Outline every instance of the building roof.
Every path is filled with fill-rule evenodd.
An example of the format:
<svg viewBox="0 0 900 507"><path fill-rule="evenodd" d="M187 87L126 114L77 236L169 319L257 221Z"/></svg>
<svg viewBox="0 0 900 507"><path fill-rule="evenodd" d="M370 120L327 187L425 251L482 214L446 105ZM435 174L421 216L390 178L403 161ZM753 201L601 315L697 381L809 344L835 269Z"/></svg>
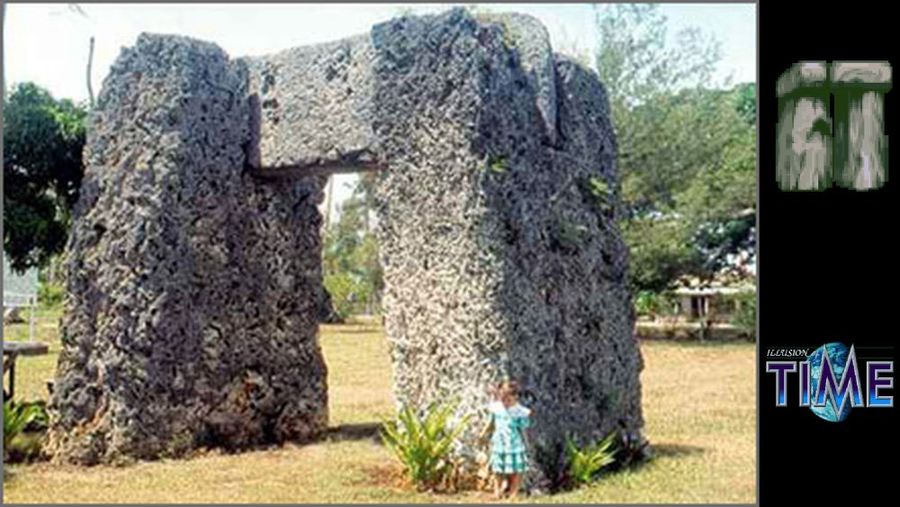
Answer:
<svg viewBox="0 0 900 507"><path fill-rule="evenodd" d="M733 295L743 293L751 293L755 291L755 287L744 286L739 287L682 287L675 290L674 293L681 296L702 296L725 295Z"/></svg>

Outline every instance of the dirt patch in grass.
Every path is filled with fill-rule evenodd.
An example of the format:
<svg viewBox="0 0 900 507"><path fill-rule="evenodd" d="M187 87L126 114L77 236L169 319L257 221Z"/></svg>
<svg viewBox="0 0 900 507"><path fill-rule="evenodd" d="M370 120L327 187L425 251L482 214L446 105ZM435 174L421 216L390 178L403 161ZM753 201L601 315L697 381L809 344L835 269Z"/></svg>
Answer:
<svg viewBox="0 0 900 507"><path fill-rule="evenodd" d="M468 481L457 488L446 488L428 491L419 491L409 478L404 469L400 465L389 463L362 466L364 477L358 479L355 484L410 494L426 495L430 501L441 503L470 502L488 503L496 501L493 496L489 483L479 480Z"/></svg>
<svg viewBox="0 0 900 507"><path fill-rule="evenodd" d="M412 484L403 468L397 465L385 463L381 464L363 466L364 477L355 482L359 484L365 484L371 486L389 488L402 491L416 491L416 487Z"/></svg>

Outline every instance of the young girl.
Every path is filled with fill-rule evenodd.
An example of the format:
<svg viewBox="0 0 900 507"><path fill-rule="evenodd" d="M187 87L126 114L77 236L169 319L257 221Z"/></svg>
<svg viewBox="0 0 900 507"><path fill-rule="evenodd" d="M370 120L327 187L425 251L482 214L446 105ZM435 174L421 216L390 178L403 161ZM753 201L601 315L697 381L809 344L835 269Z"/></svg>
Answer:
<svg viewBox="0 0 900 507"><path fill-rule="evenodd" d="M518 384L514 381L502 382L495 392L494 400L488 407L490 415L490 423L485 429L483 436L491 432L490 448L490 467L495 476L495 496L499 499L507 492L511 498L516 498L521 482L521 476L528 468L526 446L525 429L530 427L530 416L531 410L518 403Z"/></svg>

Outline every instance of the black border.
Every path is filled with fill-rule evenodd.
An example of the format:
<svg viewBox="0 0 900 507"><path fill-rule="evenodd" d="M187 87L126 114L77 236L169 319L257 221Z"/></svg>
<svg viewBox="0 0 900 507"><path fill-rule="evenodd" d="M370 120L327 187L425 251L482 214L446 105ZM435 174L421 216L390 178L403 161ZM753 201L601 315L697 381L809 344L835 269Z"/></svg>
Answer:
<svg viewBox="0 0 900 507"><path fill-rule="evenodd" d="M765 373L766 351L771 347L794 346L814 349L827 342L838 341L855 345L859 359L879 357L896 359L895 298L898 277L896 237L900 167L889 162L888 183L878 190L863 192L834 188L819 192L786 192L778 189L775 171L775 143L777 100L774 85L781 74L797 61L890 61L894 76L900 67L895 36L898 30L886 5L873 2L833 3L795 3L767 1L758 4L759 44L758 272L759 366L759 505L773 505L795 501L809 506L821 501L828 505L845 498L863 506L885 495L895 480L895 466L891 465L898 443L896 408L853 409L845 422L833 423L817 418L809 409L797 407L797 377L788 381L788 407L775 408L775 375ZM900 101L895 90L885 96L885 126L890 139L890 160L898 161L895 148L899 142L897 105Z"/></svg>

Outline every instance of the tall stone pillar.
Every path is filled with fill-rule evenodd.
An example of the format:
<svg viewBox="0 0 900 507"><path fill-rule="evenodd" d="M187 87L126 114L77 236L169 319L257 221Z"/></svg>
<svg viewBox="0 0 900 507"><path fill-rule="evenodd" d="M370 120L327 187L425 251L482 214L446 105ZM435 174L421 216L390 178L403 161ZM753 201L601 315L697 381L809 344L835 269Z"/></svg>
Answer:
<svg viewBox="0 0 900 507"><path fill-rule="evenodd" d="M134 47L123 50L107 77L91 119L85 156L86 172L68 246L67 295L61 330L62 347L51 405L50 449L59 461L94 463L178 455L204 444L232 447L287 440L310 440L323 432L327 424L326 370L317 340L316 301L321 282L318 205L324 181L321 177L276 182L258 181L245 169L245 149L250 139L250 106L245 65L230 59L216 46L182 37L141 35Z"/></svg>
<svg viewBox="0 0 900 507"><path fill-rule="evenodd" d="M531 451L534 468L530 481L556 480L565 465L564 442L568 435L586 444L614 431L637 438L643 426L639 375L643 364L633 332L634 317L627 282L628 253L618 228L620 208L615 139L606 93L594 72L552 52L545 28L525 16L475 18L459 10L435 17L394 20L373 28L376 132L387 167L377 184L381 249L386 283L385 306L398 404L423 408L434 402L458 401L460 413L475 416L457 451L471 459L478 455L477 435L487 419L488 390L506 377L518 380L523 389L522 401L534 410Z"/></svg>
<svg viewBox="0 0 900 507"><path fill-rule="evenodd" d="M776 146L776 177L781 190L823 190L832 186L836 186L858 190L870 190L882 186L887 179L888 163L888 140L884 132L884 99L891 86L891 66L886 62L801 62L794 65L780 77L777 83L778 105L778 118Z"/></svg>

